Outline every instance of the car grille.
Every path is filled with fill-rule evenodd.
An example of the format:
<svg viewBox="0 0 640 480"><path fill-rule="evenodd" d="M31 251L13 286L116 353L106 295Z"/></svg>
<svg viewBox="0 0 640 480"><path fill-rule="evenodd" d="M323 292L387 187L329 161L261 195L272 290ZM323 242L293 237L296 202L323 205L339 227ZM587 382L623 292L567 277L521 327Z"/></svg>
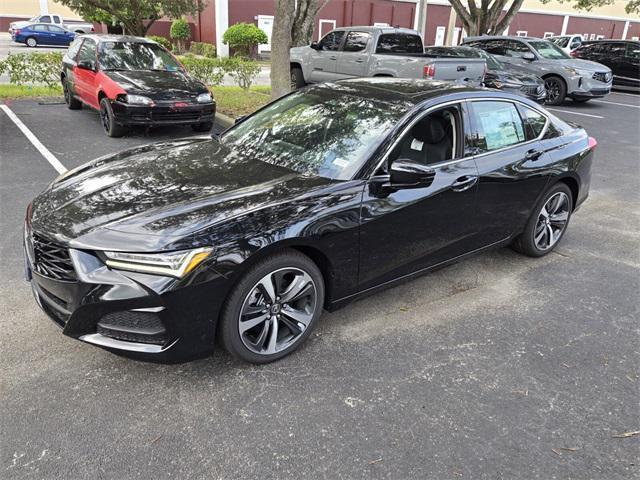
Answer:
<svg viewBox="0 0 640 480"><path fill-rule="evenodd" d="M97 332L105 336L119 340L132 342L154 344L164 344L166 340L166 330L160 318L154 313L150 312L121 311L119 312L113 312L103 316L97 326Z"/></svg>
<svg viewBox="0 0 640 480"><path fill-rule="evenodd" d="M608 82L611 80L612 76L610 72L597 72L593 74L593 79L594 79L601 82Z"/></svg>
<svg viewBox="0 0 640 480"><path fill-rule="evenodd" d="M521 87L521 91L527 95L534 96L538 96L543 94L545 90L543 85L538 85L530 86L526 85Z"/></svg>
<svg viewBox="0 0 640 480"><path fill-rule="evenodd" d="M609 89L593 89L589 91L591 92L590 93L594 95L605 95L610 93Z"/></svg>
<svg viewBox="0 0 640 480"><path fill-rule="evenodd" d="M37 234L33 233L31 238L33 249L33 269L38 273L43 276L59 280L74 281L77 277L67 248L59 245Z"/></svg>

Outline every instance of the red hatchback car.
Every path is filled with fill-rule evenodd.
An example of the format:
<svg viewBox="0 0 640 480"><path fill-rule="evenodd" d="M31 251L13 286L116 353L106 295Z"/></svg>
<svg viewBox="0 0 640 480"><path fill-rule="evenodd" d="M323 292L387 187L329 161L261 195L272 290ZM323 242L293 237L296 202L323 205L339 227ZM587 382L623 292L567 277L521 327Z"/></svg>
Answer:
<svg viewBox="0 0 640 480"><path fill-rule="evenodd" d="M102 124L107 135L114 137L122 136L130 125L155 126L174 124L187 124L197 131L209 131L213 125L216 105L211 93L203 83L190 76L176 58L159 44L146 38L112 35L83 35L72 44L63 59L61 78L66 103L70 109L79 109L84 104L99 111Z"/></svg>

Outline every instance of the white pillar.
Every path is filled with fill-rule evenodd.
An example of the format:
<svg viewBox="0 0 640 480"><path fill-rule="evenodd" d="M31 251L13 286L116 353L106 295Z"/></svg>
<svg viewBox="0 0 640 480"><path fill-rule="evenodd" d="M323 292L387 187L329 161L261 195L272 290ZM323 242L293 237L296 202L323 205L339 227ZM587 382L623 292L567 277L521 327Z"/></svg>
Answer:
<svg viewBox="0 0 640 480"><path fill-rule="evenodd" d="M629 21L625 21L625 22L622 35L621 38L622 40L626 40L627 34L628 34L628 30L630 23Z"/></svg>
<svg viewBox="0 0 640 480"><path fill-rule="evenodd" d="M48 6L48 0L39 0L40 14L43 15L47 14L49 13Z"/></svg>
<svg viewBox="0 0 640 480"><path fill-rule="evenodd" d="M562 29L560 35L565 35L567 31L568 24L570 16L568 15L564 15L563 23L562 25Z"/></svg>
<svg viewBox="0 0 640 480"><path fill-rule="evenodd" d="M229 57L229 46L222 43L223 36L229 25L228 4L228 0L214 0L215 12L216 40L216 49L218 57Z"/></svg>

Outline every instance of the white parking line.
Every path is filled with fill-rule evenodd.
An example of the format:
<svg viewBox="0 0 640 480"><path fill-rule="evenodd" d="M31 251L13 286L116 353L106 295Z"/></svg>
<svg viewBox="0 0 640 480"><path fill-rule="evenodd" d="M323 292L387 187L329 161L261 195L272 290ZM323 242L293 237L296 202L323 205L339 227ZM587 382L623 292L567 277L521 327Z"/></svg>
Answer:
<svg viewBox="0 0 640 480"><path fill-rule="evenodd" d="M612 91L610 95L620 95L629 96L637 98L640 98L640 95L639 95L635 93L629 93L617 91Z"/></svg>
<svg viewBox="0 0 640 480"><path fill-rule="evenodd" d="M1 103L0 107L22 132L33 145L52 166L57 172L61 174L67 171L67 170L62 164L40 141L26 126L7 105Z"/></svg>
<svg viewBox="0 0 640 480"><path fill-rule="evenodd" d="M592 102L597 103L610 104L620 106L624 106L632 108L639 108L640 110L640 105L634 105L622 103L613 102L600 100L592 100Z"/></svg>
<svg viewBox="0 0 640 480"><path fill-rule="evenodd" d="M571 111L563 110L552 108L547 108L547 110L549 110L557 112L566 113L576 115L589 117L601 119L605 118L605 117L597 115L582 113Z"/></svg>

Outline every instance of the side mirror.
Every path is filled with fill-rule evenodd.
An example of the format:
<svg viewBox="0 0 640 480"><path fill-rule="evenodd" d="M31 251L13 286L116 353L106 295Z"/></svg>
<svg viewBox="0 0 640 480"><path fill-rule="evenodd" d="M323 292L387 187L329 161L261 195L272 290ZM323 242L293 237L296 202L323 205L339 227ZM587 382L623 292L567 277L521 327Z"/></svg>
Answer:
<svg viewBox="0 0 640 480"><path fill-rule="evenodd" d="M523 54L522 58L525 60L529 61L533 61L536 60L536 56L532 53L530 52L526 52L528 53Z"/></svg>
<svg viewBox="0 0 640 480"><path fill-rule="evenodd" d="M313 41L309 46L313 49L315 50L319 50L320 49L319 45L317 41Z"/></svg>
<svg viewBox="0 0 640 480"><path fill-rule="evenodd" d="M390 187L396 189L421 188L427 187L431 185L435 177L435 170L422 164L406 158L400 158L391 163L390 174Z"/></svg>
<svg viewBox="0 0 640 480"><path fill-rule="evenodd" d="M95 66L94 62L87 60L82 60L84 61L79 61L77 65L79 67L78 68L86 70L95 71Z"/></svg>

